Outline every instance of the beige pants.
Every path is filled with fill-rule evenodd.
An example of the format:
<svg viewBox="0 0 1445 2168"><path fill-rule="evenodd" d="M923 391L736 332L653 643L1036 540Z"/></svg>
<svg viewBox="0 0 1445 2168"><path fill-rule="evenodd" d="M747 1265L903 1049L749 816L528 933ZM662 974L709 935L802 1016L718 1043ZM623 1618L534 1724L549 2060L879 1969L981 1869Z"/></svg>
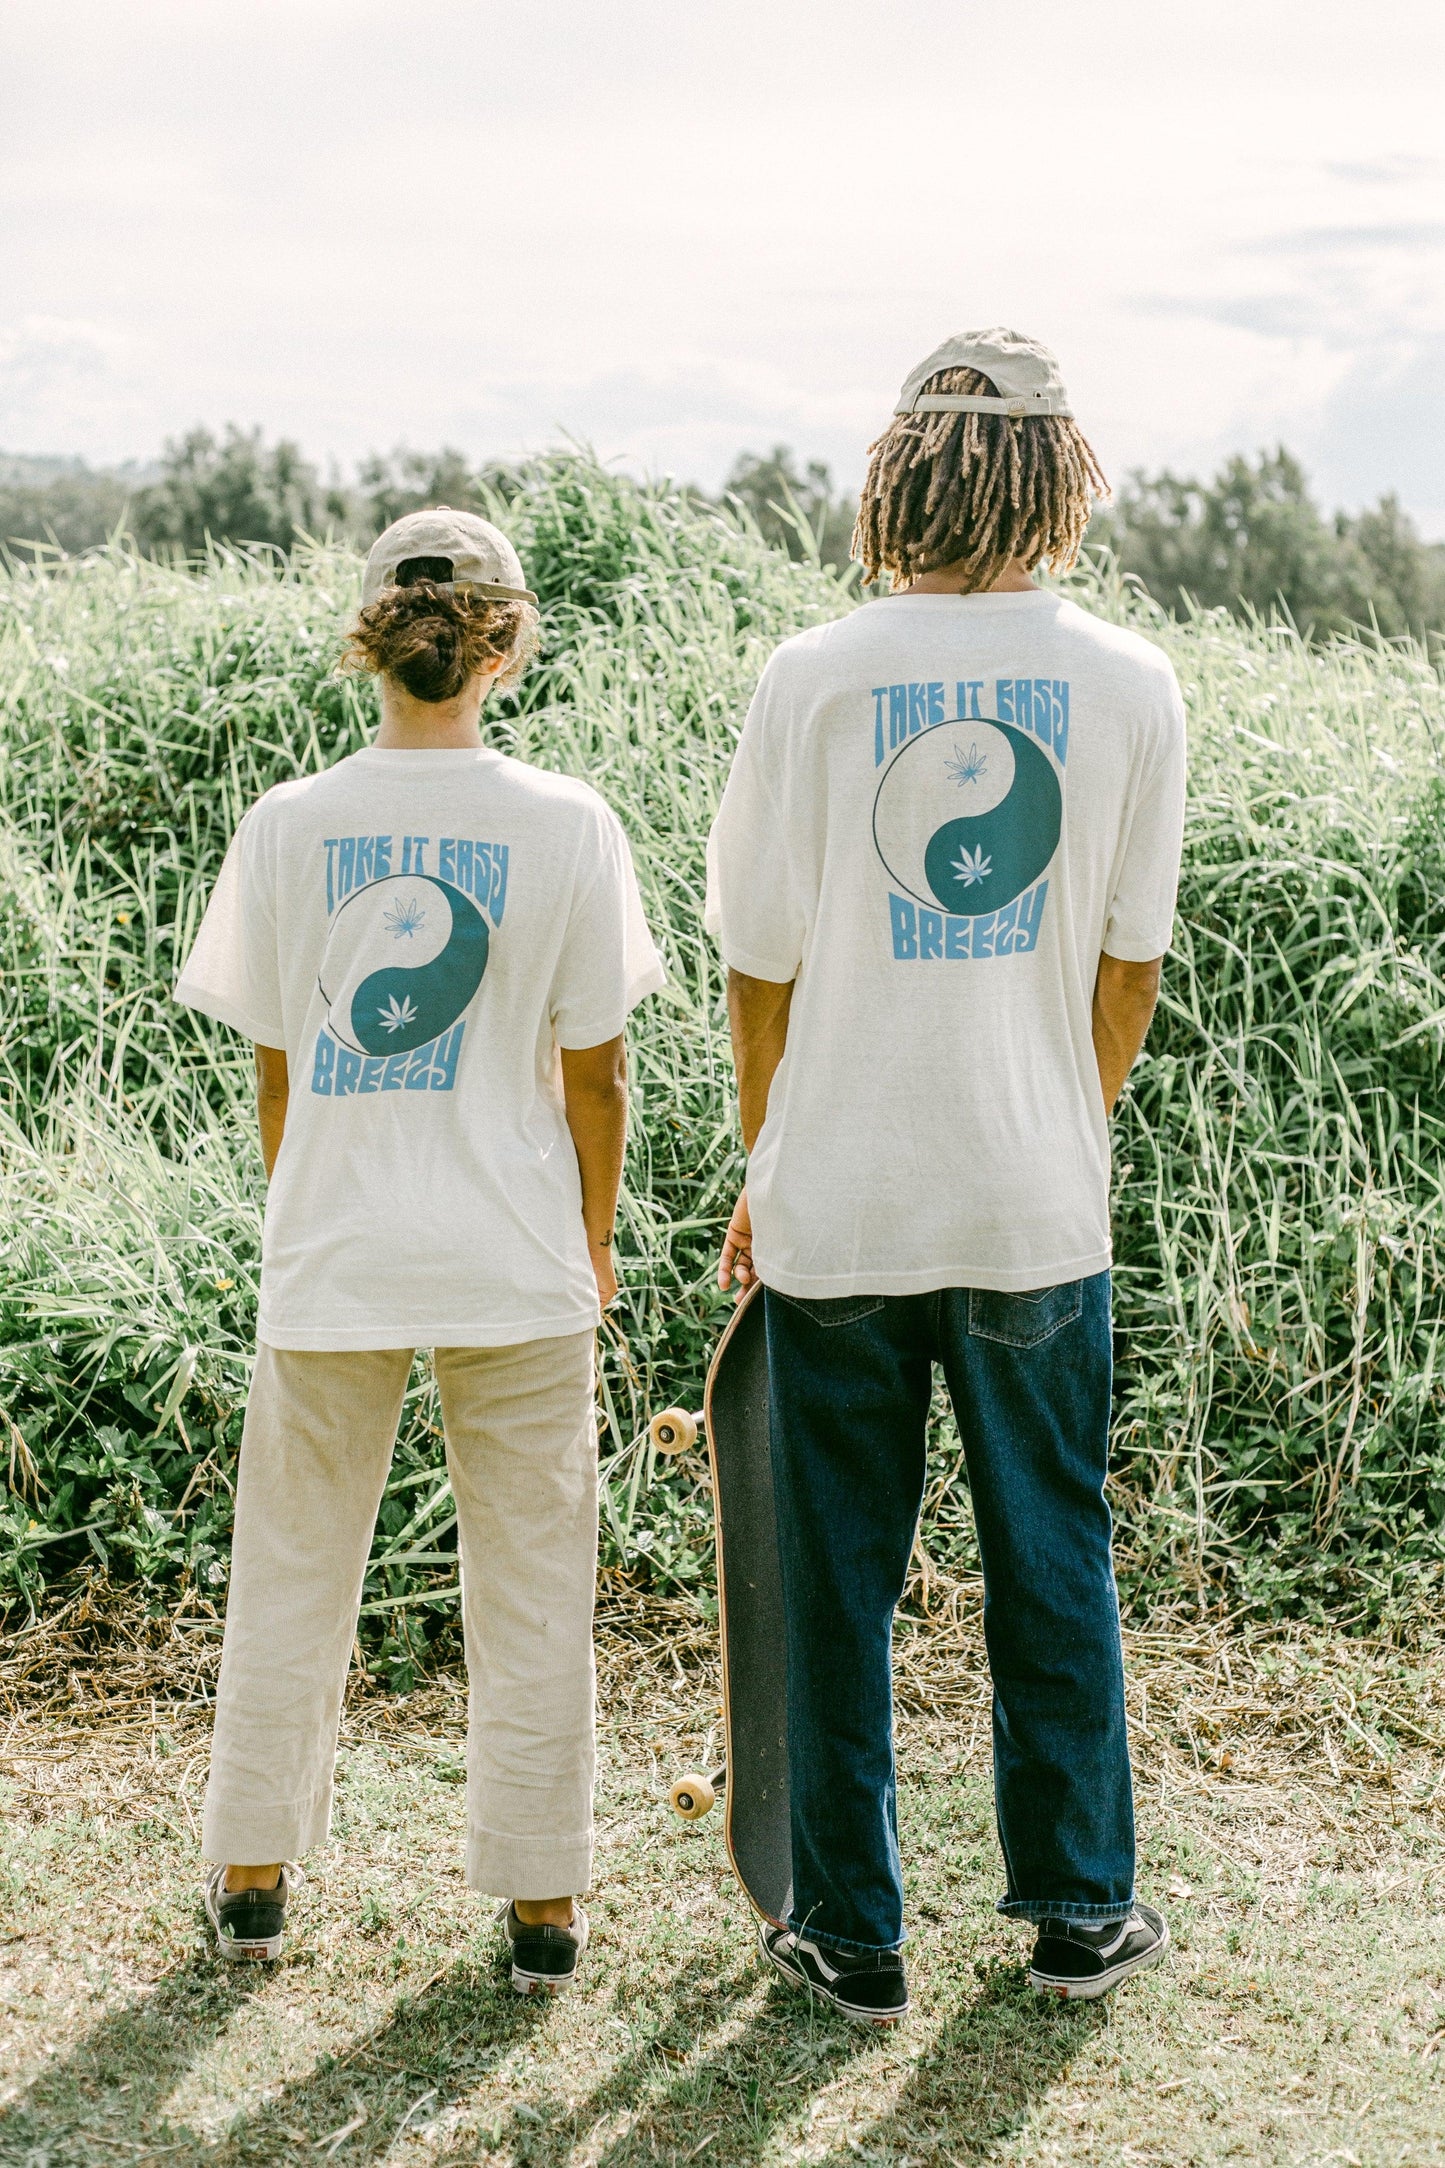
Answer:
<svg viewBox="0 0 1445 2168"><path fill-rule="evenodd" d="M581 1892L590 1884L595 1743L592 1622L598 1536L592 1332L491 1349L435 1350L462 1564L464 1643L469 1676L467 1880L499 1896L541 1899ZM259 1347L240 1456L232 1569L202 1838L207 1859L252 1865L296 1857L329 1832L337 1727L365 1569L412 1360L411 1351L295 1352Z"/></svg>

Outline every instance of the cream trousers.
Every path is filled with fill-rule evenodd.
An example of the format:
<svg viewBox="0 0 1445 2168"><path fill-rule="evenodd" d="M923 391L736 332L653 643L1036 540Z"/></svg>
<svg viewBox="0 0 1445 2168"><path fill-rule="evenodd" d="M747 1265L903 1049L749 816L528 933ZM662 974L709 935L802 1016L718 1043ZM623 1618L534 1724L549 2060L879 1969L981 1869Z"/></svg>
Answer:
<svg viewBox="0 0 1445 2168"><path fill-rule="evenodd" d="M597 1544L597 1450L591 1331L503 1347L435 1350L449 1473L458 1515L469 1704L466 1875L471 1885L499 1896L541 1900L585 1891L591 1878L595 1736L592 1626ZM245 1420L239 1470L231 1576L202 1839L207 1859L247 1865L296 1858L329 1834L337 1728L369 1550L410 1372L412 1351L298 1352L260 1346Z"/></svg>

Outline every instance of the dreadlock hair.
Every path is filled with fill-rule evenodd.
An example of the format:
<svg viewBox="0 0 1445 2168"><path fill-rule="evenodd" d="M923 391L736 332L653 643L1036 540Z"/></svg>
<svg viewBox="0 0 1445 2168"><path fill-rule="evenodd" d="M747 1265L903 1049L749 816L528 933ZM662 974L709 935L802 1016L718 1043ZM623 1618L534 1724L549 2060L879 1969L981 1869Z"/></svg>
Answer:
<svg viewBox="0 0 1445 2168"><path fill-rule="evenodd" d="M898 414L869 450L869 465L851 548L871 582L887 571L896 590L921 573L961 565L970 592L990 588L1014 558L1031 571L1044 560L1059 573L1075 564L1094 496L1108 494L1108 483L1088 442L1072 418L948 411ZM940 370L920 388L924 392L998 397L994 381L969 367Z"/></svg>

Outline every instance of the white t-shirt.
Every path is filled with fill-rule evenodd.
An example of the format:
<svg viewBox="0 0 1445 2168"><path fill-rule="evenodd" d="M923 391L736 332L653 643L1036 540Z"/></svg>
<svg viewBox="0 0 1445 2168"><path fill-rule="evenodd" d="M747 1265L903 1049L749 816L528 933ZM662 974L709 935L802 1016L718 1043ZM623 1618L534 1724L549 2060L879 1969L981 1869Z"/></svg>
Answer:
<svg viewBox="0 0 1445 2168"><path fill-rule="evenodd" d="M1182 834L1185 747L1183 706L1170 662L1153 644L1041 589L1006 595L902 595L877 601L784 643L767 664L751 707L709 844L708 923L729 966L765 981L795 981L786 1044L748 1170L755 1260L763 1282L794 1296L918 1293L954 1285L1020 1292L1082 1277L1109 1266L1108 1135L1091 1035L1092 994L1100 952L1135 962L1162 956L1170 942Z"/></svg>
<svg viewBox="0 0 1445 2168"><path fill-rule="evenodd" d="M664 979L645 921L627 843L617 820L590 787L485 750L392 751L367 748L321 774L274 786L242 819L177 987L178 999L287 1054L290 1090L284 1138L266 1202L258 1336L276 1348L321 1350L504 1345L584 1330L600 1317L582 1220L578 1162L565 1119L557 1048L583 1049L617 1037L631 1008Z"/></svg>

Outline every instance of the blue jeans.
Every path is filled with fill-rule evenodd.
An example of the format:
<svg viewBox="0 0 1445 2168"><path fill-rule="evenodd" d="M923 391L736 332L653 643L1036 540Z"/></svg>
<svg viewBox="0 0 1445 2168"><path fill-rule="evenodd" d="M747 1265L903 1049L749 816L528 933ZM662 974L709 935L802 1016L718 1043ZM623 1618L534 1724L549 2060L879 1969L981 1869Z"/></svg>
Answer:
<svg viewBox="0 0 1445 2168"><path fill-rule="evenodd" d="M842 1950L896 1949L904 1938L892 1730L892 1615L905 1585L925 1483L926 1431L934 1362L941 1363L964 1445L984 1577L984 1630L992 1677L995 1801L1008 1888L997 1909L1018 1918L1105 1921L1126 1916L1133 1901L1134 1830L1110 1516L1104 1499L1111 1384L1110 1276L1107 1272L1026 1295L954 1288L916 1296L801 1300L766 1291L774 1476L787 1632L795 1928Z"/></svg>

